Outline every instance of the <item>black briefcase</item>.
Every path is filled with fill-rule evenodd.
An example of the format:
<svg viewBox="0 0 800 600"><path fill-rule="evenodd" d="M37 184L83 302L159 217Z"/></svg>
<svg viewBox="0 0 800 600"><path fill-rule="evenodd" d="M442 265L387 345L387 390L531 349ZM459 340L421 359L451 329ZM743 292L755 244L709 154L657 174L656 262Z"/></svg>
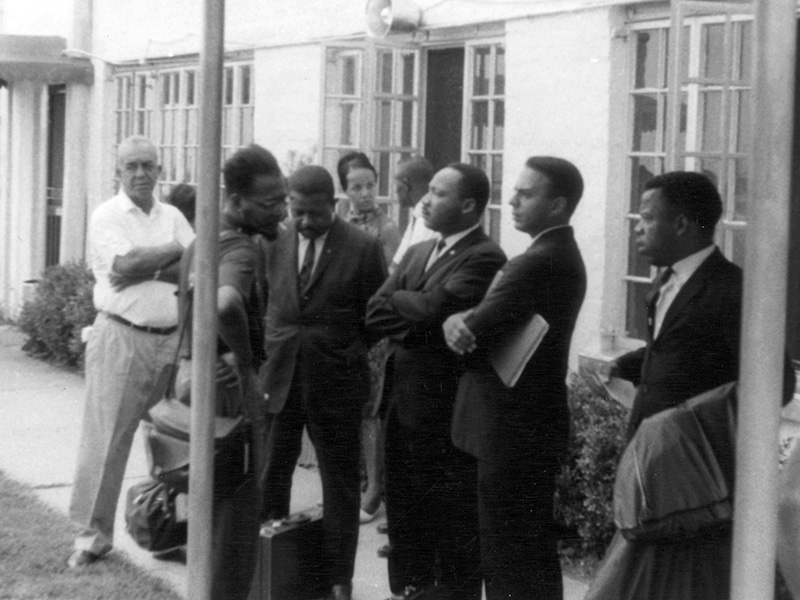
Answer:
<svg viewBox="0 0 800 600"><path fill-rule="evenodd" d="M263 524L260 533L257 563L249 600L311 600L325 597L328 593L323 568L323 546L322 507L316 507L291 516L283 521L267 522Z"/></svg>

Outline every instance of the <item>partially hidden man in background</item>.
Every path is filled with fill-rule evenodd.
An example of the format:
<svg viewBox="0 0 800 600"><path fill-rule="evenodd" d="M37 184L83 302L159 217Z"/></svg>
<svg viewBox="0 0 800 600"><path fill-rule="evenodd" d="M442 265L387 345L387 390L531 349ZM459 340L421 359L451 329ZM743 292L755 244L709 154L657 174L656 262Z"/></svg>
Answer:
<svg viewBox="0 0 800 600"><path fill-rule="evenodd" d="M423 218L421 200L427 193L430 182L434 174L432 165L425 157L415 156L403 160L398 163L394 178L396 195L401 209L410 209L409 220L389 268L390 273L396 270L408 249L415 244L436 238L436 233L427 227Z"/></svg>
<svg viewBox="0 0 800 600"><path fill-rule="evenodd" d="M257 479L258 458L253 450L263 445L263 440L252 440L253 435L264 435L258 426L263 419L263 392L256 373L264 360L263 324L265 292L261 246L252 238L258 234L271 241L277 237L279 225L286 215L286 182L274 155L257 144L236 151L224 164L225 198L220 219L218 286L218 347L216 410L220 416L246 416L249 424L236 447L244 449L215 459L212 548L212 597L216 600L243 600L248 597L256 561L262 494ZM193 292L198 275L195 269L195 244L187 249L181 262L180 281L180 316L189 320L182 343L180 366L176 383L176 394L179 399L188 399L191 380L191 331Z"/></svg>
<svg viewBox="0 0 800 600"><path fill-rule="evenodd" d="M410 247L394 272L370 302L366 325L379 336L387 336L396 345L395 368L386 431L386 502L391 550L388 557L390 587L394 598L436 597L479 600L481 596L480 556L475 488L475 459L452 445L450 438L451 415L458 381L463 369L461 358L448 350L440 327L448 315L472 306L481 298L506 257L498 245L481 230L481 218L489 198L490 186L487 176L477 167L456 163L438 172L432 179L429 192L421 201L421 216L428 229L437 232L436 238Z"/></svg>
<svg viewBox="0 0 800 600"><path fill-rule="evenodd" d="M515 227L533 238L527 251L507 262L483 300L467 312L454 315L443 324L448 345L458 354L467 354L467 371L460 381L454 410L452 434L454 445L478 458L477 491L479 506L482 564L487 599L529 598L560 600L564 594L553 518L555 479L568 443L570 417L567 402L566 376L571 338L586 289L586 272L569 221L583 193L583 180L577 168L565 159L543 156L529 158L517 179L511 203ZM527 324L536 313L549 324L549 329L514 387L506 387L490 363L490 354L519 328Z"/></svg>
<svg viewBox="0 0 800 600"><path fill-rule="evenodd" d="M157 149L144 137L129 137L118 147L116 172L122 188L117 195L100 205L92 214L89 225L90 263L95 278L94 303L98 312L86 351L86 399L76 473L69 513L71 518L81 529L68 563L71 568L82 567L99 559L112 549L116 507L133 438L139 423L149 409L151 390L163 366L173 360L177 342L178 310L175 298L179 258L194 237L191 227L177 208L157 201L153 194L160 172Z"/></svg>
<svg viewBox="0 0 800 600"><path fill-rule="evenodd" d="M324 557L327 578L333 600L350 600L359 524L360 488L359 460L361 412L369 394L370 380L366 352L371 342L363 323L367 302L387 276L381 242L335 215L334 185L331 176L322 166L308 166L299 169L289 178L289 198L292 220L267 249L266 276L270 292L266 321L266 348L267 360L261 374L269 397L267 410L274 415L268 437L270 456L266 476L263 516L275 520L289 515L292 477L301 448L303 426L307 428L318 458L323 494Z"/></svg>

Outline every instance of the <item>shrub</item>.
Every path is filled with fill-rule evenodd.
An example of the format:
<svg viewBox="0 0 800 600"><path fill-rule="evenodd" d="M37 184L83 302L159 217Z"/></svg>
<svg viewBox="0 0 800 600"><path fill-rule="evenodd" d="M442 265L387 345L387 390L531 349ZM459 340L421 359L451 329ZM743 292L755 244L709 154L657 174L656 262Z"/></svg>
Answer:
<svg viewBox="0 0 800 600"><path fill-rule="evenodd" d="M601 558L615 531L612 506L614 481L617 466L626 443L626 430L629 410L605 395L599 395L592 391L580 375L572 373L569 380L569 401L572 423L568 454L557 481L556 502L556 516L563 527L576 533L577 537L566 539L562 545L562 554L569 558Z"/></svg>
<svg viewBox="0 0 800 600"><path fill-rule="evenodd" d="M18 326L29 337L22 349L32 354L65 365L83 367L84 345L81 340L81 330L93 322L96 312L93 305L92 292L94 281L93 276L84 263L75 262L47 268L38 283L33 299L25 303L20 314Z"/></svg>

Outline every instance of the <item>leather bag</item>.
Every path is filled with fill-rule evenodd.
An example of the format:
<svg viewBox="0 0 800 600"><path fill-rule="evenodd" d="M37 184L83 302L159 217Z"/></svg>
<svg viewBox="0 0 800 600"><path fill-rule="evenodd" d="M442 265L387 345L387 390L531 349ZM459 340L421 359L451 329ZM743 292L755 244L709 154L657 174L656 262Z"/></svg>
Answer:
<svg viewBox="0 0 800 600"><path fill-rule="evenodd" d="M151 394L151 400L155 402L149 412L149 423L145 425L147 447L151 462L151 477L180 492L188 493L189 477L191 410L189 404L191 381L191 360L185 359L178 361L178 356L188 322L187 318L191 303L187 303L183 317L177 350L173 362L163 368ZM251 425L242 413L246 406L242 385L231 387L218 385L214 438L215 447L214 466L216 491L228 494L243 483L254 471Z"/></svg>
<svg viewBox="0 0 800 600"><path fill-rule="evenodd" d="M140 547L150 552L163 552L185 545L187 541L187 520L178 520L175 501L178 491L170 488L160 481L149 480L131 486L127 493L125 515L127 531Z"/></svg>

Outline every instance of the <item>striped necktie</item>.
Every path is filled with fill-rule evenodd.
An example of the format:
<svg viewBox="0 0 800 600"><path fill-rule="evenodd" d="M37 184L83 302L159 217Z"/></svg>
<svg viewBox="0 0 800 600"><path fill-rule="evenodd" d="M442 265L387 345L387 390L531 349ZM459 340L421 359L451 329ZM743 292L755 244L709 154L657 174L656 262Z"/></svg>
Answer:
<svg viewBox="0 0 800 600"><path fill-rule="evenodd" d="M298 277L298 287L301 292L306 289L310 281L314 266L315 254L315 239L309 239L304 258Z"/></svg>

